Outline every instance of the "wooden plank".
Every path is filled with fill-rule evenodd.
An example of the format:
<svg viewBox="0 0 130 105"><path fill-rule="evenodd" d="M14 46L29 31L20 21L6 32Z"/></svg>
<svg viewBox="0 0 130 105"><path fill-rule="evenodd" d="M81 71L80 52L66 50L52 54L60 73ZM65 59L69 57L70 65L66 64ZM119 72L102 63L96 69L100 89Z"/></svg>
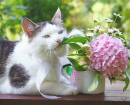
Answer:
<svg viewBox="0 0 130 105"><path fill-rule="evenodd" d="M93 95L83 94L79 94L75 96L59 96L62 98L54 100L46 99L44 97L40 96L32 96L16 95L10 95L0 94L0 105L130 105L130 86L127 91L123 92L122 90L125 84L121 82L117 82L116 84L112 85L110 84L108 80L106 80L106 89L104 93L103 94Z"/></svg>
<svg viewBox="0 0 130 105"><path fill-rule="evenodd" d="M29 105L52 105L50 104L57 105L79 105L88 103L92 105L97 105L95 104L104 105L130 105L130 91L127 92L122 94L122 92L121 94L119 90L117 93L109 92L105 91L105 93L97 95L89 95L81 94L74 96L61 96L61 98L59 99L54 100L46 99L41 96L30 96L14 95L4 95L0 94L0 105L26 105L24 104Z"/></svg>

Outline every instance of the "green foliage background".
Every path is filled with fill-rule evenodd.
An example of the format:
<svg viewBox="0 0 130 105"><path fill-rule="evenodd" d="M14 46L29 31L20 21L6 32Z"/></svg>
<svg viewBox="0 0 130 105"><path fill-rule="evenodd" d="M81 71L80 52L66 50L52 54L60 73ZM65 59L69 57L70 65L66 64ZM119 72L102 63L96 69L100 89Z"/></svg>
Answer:
<svg viewBox="0 0 130 105"><path fill-rule="evenodd" d="M22 17L26 17L30 19L35 22L39 22L51 20L51 19L59 6L60 7L62 14L62 19L64 23L63 25L67 30L69 32L74 28L87 30L87 28L94 28L93 21L93 17L95 17L99 19L101 24L104 24L104 17L108 17L109 18L114 19L113 13L115 12L122 15L123 17L122 19L118 18L115 24L115 27L120 29L123 33L129 42L130 40L130 0L0 0L0 39L5 39L13 41L16 40L20 40L21 38L22 32L21 23ZM128 62L128 70L130 67L130 62Z"/></svg>
<svg viewBox="0 0 130 105"><path fill-rule="evenodd" d="M15 40L20 40L22 34L21 23L22 17L27 17L33 21L36 22L51 20L51 19L59 6L60 8L62 13L62 17L64 24L63 24L69 33L73 28L83 29L87 30L85 29L93 27L93 16L97 18L101 21L101 24L103 24L103 17L108 17L112 19L114 19L113 13L115 12L120 14L124 17L122 19L118 19L115 25L115 26L121 30L129 41L130 35L129 37L130 31L130 1L128 0L0 0L0 38L2 39Z"/></svg>

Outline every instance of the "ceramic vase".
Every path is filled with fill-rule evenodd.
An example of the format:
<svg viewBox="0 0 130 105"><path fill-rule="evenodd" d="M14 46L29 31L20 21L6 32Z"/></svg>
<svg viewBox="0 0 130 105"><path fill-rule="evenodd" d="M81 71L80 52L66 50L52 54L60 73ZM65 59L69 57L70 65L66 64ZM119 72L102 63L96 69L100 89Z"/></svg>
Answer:
<svg viewBox="0 0 130 105"><path fill-rule="evenodd" d="M97 88L93 91L89 92L88 89L93 82L94 78L94 77L96 73L95 71L76 71L76 81L75 85L79 91L80 93L89 94L99 94L104 92L105 88L105 77L100 74L98 80L98 84Z"/></svg>

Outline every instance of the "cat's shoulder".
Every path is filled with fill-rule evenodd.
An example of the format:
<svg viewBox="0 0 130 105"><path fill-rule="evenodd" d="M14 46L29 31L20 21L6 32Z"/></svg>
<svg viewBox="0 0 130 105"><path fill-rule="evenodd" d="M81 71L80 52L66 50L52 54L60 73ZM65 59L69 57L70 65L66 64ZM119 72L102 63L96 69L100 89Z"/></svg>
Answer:
<svg viewBox="0 0 130 105"><path fill-rule="evenodd" d="M0 44L9 44L18 43L20 41L11 41L0 39Z"/></svg>
<svg viewBox="0 0 130 105"><path fill-rule="evenodd" d="M0 55L4 55L3 54L7 55L13 51L15 46L16 46L19 41L9 41L0 39Z"/></svg>

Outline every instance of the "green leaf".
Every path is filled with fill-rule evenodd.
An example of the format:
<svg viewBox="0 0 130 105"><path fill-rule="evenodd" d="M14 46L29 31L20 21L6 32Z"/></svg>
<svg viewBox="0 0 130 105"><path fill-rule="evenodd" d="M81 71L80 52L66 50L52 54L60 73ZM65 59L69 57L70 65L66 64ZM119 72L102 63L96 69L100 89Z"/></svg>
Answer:
<svg viewBox="0 0 130 105"><path fill-rule="evenodd" d="M126 91L129 85L129 78L127 77L126 76L125 80L124 80L126 85L125 86L123 89L123 92Z"/></svg>
<svg viewBox="0 0 130 105"><path fill-rule="evenodd" d="M127 68L126 73L129 78L130 76L130 60L128 60L127 63Z"/></svg>
<svg viewBox="0 0 130 105"><path fill-rule="evenodd" d="M124 72L122 73L126 75L126 78L124 80L126 85L125 86L123 89L123 92L126 91L129 85L130 80L129 79L126 72Z"/></svg>
<svg viewBox="0 0 130 105"><path fill-rule="evenodd" d="M80 43L85 44L87 39L88 41L89 39L85 37L73 37L75 38L71 38L61 43L64 44L69 44L71 42L82 42Z"/></svg>
<svg viewBox="0 0 130 105"><path fill-rule="evenodd" d="M74 43L69 43L69 44L72 49L79 50L81 48L78 44Z"/></svg>
<svg viewBox="0 0 130 105"><path fill-rule="evenodd" d="M113 84L111 83L117 79L114 77L110 78L109 79L111 84Z"/></svg>
<svg viewBox="0 0 130 105"><path fill-rule="evenodd" d="M130 78L130 70L126 70L126 73L129 78Z"/></svg>
<svg viewBox="0 0 130 105"><path fill-rule="evenodd" d="M85 54L83 53L79 53L77 54L70 54L66 56L85 56Z"/></svg>
<svg viewBox="0 0 130 105"><path fill-rule="evenodd" d="M75 34L69 37L70 38L79 37L83 37L79 34Z"/></svg>
<svg viewBox="0 0 130 105"><path fill-rule="evenodd" d="M64 37L63 41L59 44L61 45L70 38Z"/></svg>
<svg viewBox="0 0 130 105"><path fill-rule="evenodd" d="M85 71L87 70L83 68L82 65L79 65L79 62L76 60L68 57L69 61L71 62L73 66L76 71Z"/></svg>
<svg viewBox="0 0 130 105"><path fill-rule="evenodd" d="M130 45L129 45L124 46L128 48L126 49L130 49Z"/></svg>
<svg viewBox="0 0 130 105"><path fill-rule="evenodd" d="M117 37L117 38L121 38L125 40L125 36L124 35L120 35L118 36Z"/></svg>
<svg viewBox="0 0 130 105"><path fill-rule="evenodd" d="M88 89L89 92L91 92L95 90L98 86L98 80L100 73L98 72L96 72L93 82Z"/></svg>

